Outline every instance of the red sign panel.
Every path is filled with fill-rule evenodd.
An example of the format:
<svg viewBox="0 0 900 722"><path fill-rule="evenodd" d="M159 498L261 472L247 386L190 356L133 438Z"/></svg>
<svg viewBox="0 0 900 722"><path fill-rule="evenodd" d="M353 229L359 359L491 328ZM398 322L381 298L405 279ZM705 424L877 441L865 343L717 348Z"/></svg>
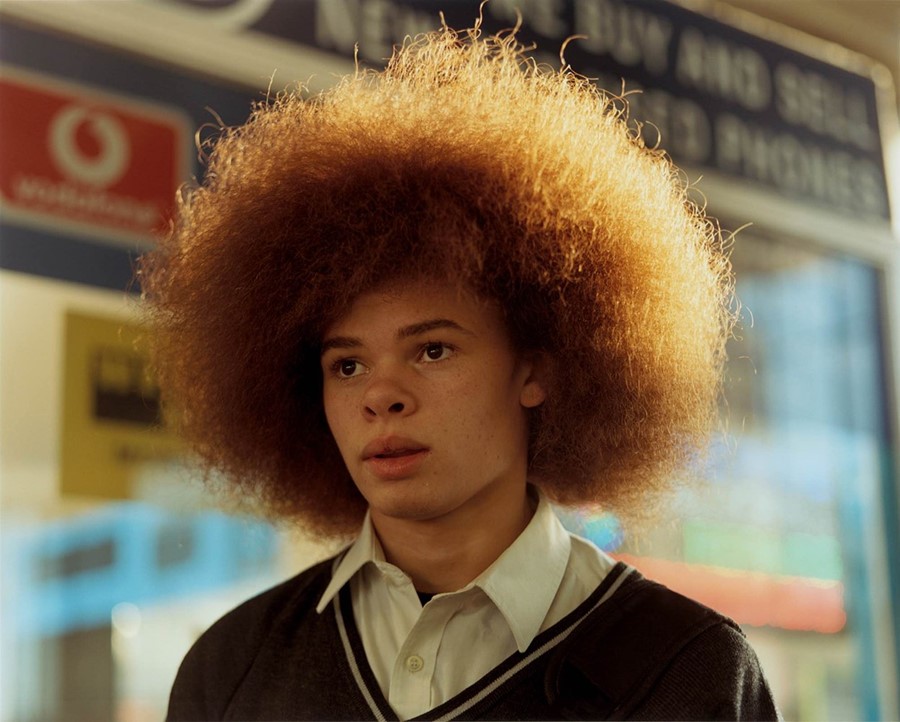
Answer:
<svg viewBox="0 0 900 722"><path fill-rule="evenodd" d="M176 190L185 177L188 125L178 113L140 101L98 93L87 88L5 68L0 79L0 192L5 212L47 226L70 226L106 234L150 237L164 226L172 211Z"/></svg>

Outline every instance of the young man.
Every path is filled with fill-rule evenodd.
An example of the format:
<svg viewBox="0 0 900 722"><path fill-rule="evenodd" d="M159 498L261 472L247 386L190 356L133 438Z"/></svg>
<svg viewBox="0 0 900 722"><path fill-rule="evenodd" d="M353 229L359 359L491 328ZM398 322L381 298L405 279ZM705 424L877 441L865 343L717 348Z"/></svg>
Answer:
<svg viewBox="0 0 900 722"><path fill-rule="evenodd" d="M714 417L725 342L731 324L729 267L714 228L691 203L668 160L633 137L613 102L572 72L554 73L528 62L512 36L480 39L477 28L462 35L445 28L398 49L383 73L358 73L312 101L289 94L257 109L247 125L224 132L212 151L207 178L183 205L173 232L142 263L142 281L160 329L157 352L161 384L205 467L321 536L357 537L342 554L243 604L209 629L186 656L172 691L168 719L704 719L773 718L778 715L756 657L732 622L647 580L562 528L549 502L639 512L702 448Z"/></svg>

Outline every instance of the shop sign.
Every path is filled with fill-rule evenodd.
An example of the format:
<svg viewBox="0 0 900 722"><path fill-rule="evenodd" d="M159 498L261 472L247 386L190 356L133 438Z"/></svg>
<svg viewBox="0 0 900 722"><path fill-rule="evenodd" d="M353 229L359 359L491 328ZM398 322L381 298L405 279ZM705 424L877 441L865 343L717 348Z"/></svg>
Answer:
<svg viewBox="0 0 900 722"><path fill-rule="evenodd" d="M102 94L86 86L3 65L0 69L0 126L4 137L0 150L0 199L7 214L35 226L53 229L68 227L95 234L147 239L162 228L171 211L177 188L186 176L184 165L190 125L180 114L162 106L106 92Z"/></svg>
<svg viewBox="0 0 900 722"><path fill-rule="evenodd" d="M133 498L133 485L138 475L149 464L162 464L175 459L182 453L183 445L175 433L163 421L158 387L149 372L149 362L141 331L136 325L117 319L71 312L66 317L65 360L60 470L62 494L117 499Z"/></svg>
<svg viewBox="0 0 900 722"><path fill-rule="evenodd" d="M870 71L851 71L673 3L656 0L492 0L482 7L484 33L515 27L521 13L520 41L538 45L534 55L540 60L559 66L559 51L566 39L565 60L578 72L615 94L626 91L630 118L639 123L648 145L660 145L681 165L696 170L710 169L785 196L866 220L887 220L889 209L878 117L878 87ZM439 9L450 27L469 28L479 13L479 0L252 0L224 0L216 3L176 0L196 12L203 11L211 23L236 31L250 30L352 57L373 65L382 65L396 43L439 26Z"/></svg>

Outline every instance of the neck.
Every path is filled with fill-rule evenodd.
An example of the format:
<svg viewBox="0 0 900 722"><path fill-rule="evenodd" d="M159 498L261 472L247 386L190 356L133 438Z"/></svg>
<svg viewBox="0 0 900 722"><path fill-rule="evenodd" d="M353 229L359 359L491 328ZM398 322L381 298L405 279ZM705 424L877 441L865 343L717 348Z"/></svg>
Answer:
<svg viewBox="0 0 900 722"><path fill-rule="evenodd" d="M491 565L515 540L528 524L534 512L524 485L514 492L500 490L507 498L502 504L492 503L478 505L474 508L458 509L436 518L424 520L401 519L383 516L373 510L371 514L372 522L388 562L398 567L410 576L417 591L434 594L455 591L465 586ZM497 508L504 510L499 515Z"/></svg>

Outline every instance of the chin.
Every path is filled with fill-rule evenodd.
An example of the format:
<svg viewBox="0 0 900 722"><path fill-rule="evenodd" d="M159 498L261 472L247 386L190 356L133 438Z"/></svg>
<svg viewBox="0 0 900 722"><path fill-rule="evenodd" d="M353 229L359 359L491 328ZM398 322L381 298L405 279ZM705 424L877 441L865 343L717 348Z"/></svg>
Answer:
<svg viewBox="0 0 900 722"><path fill-rule="evenodd" d="M405 500L393 500L389 501L381 500L376 504L370 504L371 508L382 516L397 519L412 521L428 521L446 514L452 508L422 500L409 499Z"/></svg>
<svg viewBox="0 0 900 722"><path fill-rule="evenodd" d="M435 498L430 489L419 481L395 481L388 484L380 483L377 489L368 489L364 495L373 511L382 516L412 521L427 521L443 515L453 510L456 506L449 500Z"/></svg>

